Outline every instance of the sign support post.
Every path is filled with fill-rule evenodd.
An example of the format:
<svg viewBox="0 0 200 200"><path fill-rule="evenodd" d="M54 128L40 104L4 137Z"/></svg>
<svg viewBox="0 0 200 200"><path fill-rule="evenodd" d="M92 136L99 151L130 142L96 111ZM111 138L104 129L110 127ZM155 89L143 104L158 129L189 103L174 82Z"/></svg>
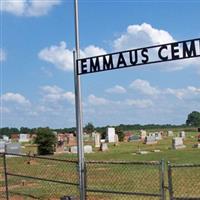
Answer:
<svg viewBox="0 0 200 200"><path fill-rule="evenodd" d="M77 64L76 60L80 58L80 54L79 37L79 32L78 13L78 0L74 0L74 4L75 32L75 37L76 53L75 51L73 52L74 72L75 95L76 117L76 133L77 137L78 155L78 163L79 179L80 199L80 200L84 200L86 199L85 182L85 168L84 153L83 134L83 130L82 111L81 90L80 75L77 75Z"/></svg>

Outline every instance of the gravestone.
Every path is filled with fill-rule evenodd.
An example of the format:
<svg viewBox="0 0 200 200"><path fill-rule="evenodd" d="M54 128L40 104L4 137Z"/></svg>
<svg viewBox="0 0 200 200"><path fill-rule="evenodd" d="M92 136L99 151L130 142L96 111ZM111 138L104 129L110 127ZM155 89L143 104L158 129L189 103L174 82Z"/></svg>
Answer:
<svg viewBox="0 0 200 200"><path fill-rule="evenodd" d="M179 137L183 138L184 140L186 136L184 131L182 131L179 133Z"/></svg>
<svg viewBox="0 0 200 200"><path fill-rule="evenodd" d="M92 146L90 145L85 145L84 148L84 153L92 153ZM77 154L78 150L78 147L76 146L71 146L70 148L70 152L76 154Z"/></svg>
<svg viewBox="0 0 200 200"><path fill-rule="evenodd" d="M84 142L85 141L89 141L90 139L90 135L88 134L84 134L83 137Z"/></svg>
<svg viewBox="0 0 200 200"><path fill-rule="evenodd" d="M144 143L147 144L156 144L157 142L156 137L152 135L148 136L146 136Z"/></svg>
<svg viewBox="0 0 200 200"><path fill-rule="evenodd" d="M6 142L4 141L0 141L0 153L4 153L5 152L5 148Z"/></svg>
<svg viewBox="0 0 200 200"><path fill-rule="evenodd" d="M100 145L100 134L99 133L95 133L94 137L95 147L98 147L99 149Z"/></svg>
<svg viewBox="0 0 200 200"><path fill-rule="evenodd" d="M92 153L93 151L92 150L92 146L90 145L85 145L84 148L84 153Z"/></svg>
<svg viewBox="0 0 200 200"><path fill-rule="evenodd" d="M115 141L115 128L109 127L107 129L107 135L108 143L114 143Z"/></svg>
<svg viewBox="0 0 200 200"><path fill-rule="evenodd" d="M30 140L30 135L28 134L19 134L19 142L29 142Z"/></svg>
<svg viewBox="0 0 200 200"><path fill-rule="evenodd" d="M172 141L172 148L175 149L181 149L186 147L183 143L183 138L179 137L175 137L177 138L173 138Z"/></svg>
<svg viewBox="0 0 200 200"><path fill-rule="evenodd" d="M140 136L136 135L134 135L128 138L130 139L128 140L129 142L140 141Z"/></svg>
<svg viewBox="0 0 200 200"><path fill-rule="evenodd" d="M7 142L9 141L9 137L5 135L3 135L3 139L6 143Z"/></svg>
<svg viewBox="0 0 200 200"><path fill-rule="evenodd" d="M173 131L169 130L168 132L167 130L167 136L169 137L173 137Z"/></svg>
<svg viewBox="0 0 200 200"><path fill-rule="evenodd" d="M103 152L108 150L108 146L107 143L101 143L100 151L104 151Z"/></svg>
<svg viewBox="0 0 200 200"><path fill-rule="evenodd" d="M76 153L77 155L78 150L77 146L71 146L70 149L71 154L72 153Z"/></svg>
<svg viewBox="0 0 200 200"><path fill-rule="evenodd" d="M5 152L9 154L21 154L21 147L20 143L9 143L5 145Z"/></svg>
<svg viewBox="0 0 200 200"><path fill-rule="evenodd" d="M146 136L147 136L147 132L144 130L140 130L140 136L141 140L145 140Z"/></svg>
<svg viewBox="0 0 200 200"><path fill-rule="evenodd" d="M115 145L118 145L119 141L119 139L118 134L115 134Z"/></svg>
<svg viewBox="0 0 200 200"><path fill-rule="evenodd" d="M162 136L160 132L156 132L155 135L156 140L162 140Z"/></svg>
<svg viewBox="0 0 200 200"><path fill-rule="evenodd" d="M200 146L200 143L197 144L196 145L195 143L194 148L198 148L199 150Z"/></svg>

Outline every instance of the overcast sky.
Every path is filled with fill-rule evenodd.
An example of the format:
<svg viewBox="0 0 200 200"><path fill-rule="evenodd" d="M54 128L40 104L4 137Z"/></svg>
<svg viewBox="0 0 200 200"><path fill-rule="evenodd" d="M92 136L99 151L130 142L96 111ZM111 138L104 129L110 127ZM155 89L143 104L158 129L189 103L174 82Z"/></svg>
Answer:
<svg viewBox="0 0 200 200"><path fill-rule="evenodd" d="M72 52L74 48L74 25L73 0L0 0L1 20L1 35L0 52L1 74L1 104L0 108L1 116L1 127L8 126L17 127L26 126L30 127L47 126L58 128L75 126L74 103L74 89ZM200 111L200 58L187 60L143 66L86 75L82 76L82 91L84 124L91 121L95 126L138 123L142 124L155 123L164 124L168 123L177 124L185 123L187 114L194 110ZM80 43L81 49L81 56L85 57L128 49L189 39L200 38L200 22L199 1L157 1L101 0L79 0Z"/></svg>

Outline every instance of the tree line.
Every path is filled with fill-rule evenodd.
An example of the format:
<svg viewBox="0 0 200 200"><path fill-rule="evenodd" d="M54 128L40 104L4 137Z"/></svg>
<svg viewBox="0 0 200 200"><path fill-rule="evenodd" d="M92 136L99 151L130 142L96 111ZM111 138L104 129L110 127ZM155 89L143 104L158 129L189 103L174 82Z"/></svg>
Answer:
<svg viewBox="0 0 200 200"><path fill-rule="evenodd" d="M147 129L149 130L152 129L167 129L182 128L186 128L190 129L192 127L200 127L200 112L196 111L192 111L194 112L189 113L186 120L185 124L178 125L166 124L162 125L158 124L148 124L144 125L138 124L125 124L115 125L111 127L115 127L117 131L123 131ZM36 128L20 127L22 128L8 127L2 127L4 128L0 128L0 135L4 135L11 136L11 134L15 133L30 134L38 134L38 131L42 128L40 127ZM92 133L94 131L100 132L103 136L106 132L107 127L111 126L110 125L99 127L95 127L91 121L84 126L84 132L88 133ZM61 133L72 133L76 136L76 127L73 127L69 128L51 129L51 131L55 131ZM47 127L45 128L49 129L51 128Z"/></svg>

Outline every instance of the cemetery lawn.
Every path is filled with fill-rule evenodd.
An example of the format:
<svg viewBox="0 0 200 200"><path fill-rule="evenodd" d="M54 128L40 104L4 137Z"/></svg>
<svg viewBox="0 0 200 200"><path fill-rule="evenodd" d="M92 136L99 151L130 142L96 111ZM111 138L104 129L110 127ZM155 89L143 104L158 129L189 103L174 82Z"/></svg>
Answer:
<svg viewBox="0 0 200 200"><path fill-rule="evenodd" d="M106 152L102 152L97 148L93 148L94 153L86 154L85 155L85 159L88 160L107 160L105 161L113 160L136 161L161 161L159 160L163 159L166 161L170 161L171 163L176 164L187 163L200 164L200 149L194 148L193 147L197 142L197 132L189 132L191 133L186 133L187 137L184 141L184 145L186 145L186 149L173 150L172 147L172 138L174 137L166 137L162 140L158 141L158 143L157 144L149 145L143 144L143 142L120 142L118 146L114 146L113 144L109 144L109 150ZM66 158L75 159L76 159L76 155L72 154L62 154L60 155L54 155L54 157L66 159ZM145 155L143 155L137 154L139 148L142 151L148 151L149 153ZM160 152L151 152L154 150L160 150Z"/></svg>
<svg viewBox="0 0 200 200"><path fill-rule="evenodd" d="M116 146L109 144L109 150L106 152L100 152L98 148L94 148L94 153L85 154L86 161L94 160L97 161L117 161L121 160L126 161L159 161L162 159L169 161L174 164L180 164L187 163L200 164L200 149L193 148L193 144L197 144L197 132L186 133L187 136L184 142L186 149L175 150L171 149L172 143L172 137L166 137L162 140L158 141L158 143L153 145L146 145L141 142L121 142ZM106 189L120 191L137 191L155 193L159 193L159 179L157 171L158 169L150 166L142 167L135 165L93 165L89 164L87 169L88 177L88 187L95 189ZM27 165L27 158L14 158L8 158L7 166L8 166L10 172L50 179L57 180L63 180L71 182L77 182L76 167L74 164L68 164L61 162L41 161L37 160L32 164ZM67 190L72 195L78 194L77 186L70 186L70 187L60 184L34 180L30 179L15 177L10 176L9 181L10 196L22 195L27 197L27 199L48 199L53 200L58 199L61 195L65 195ZM77 159L76 154L69 154L59 154L50 156L54 158L65 159ZM4 184L3 173L3 161L0 157L0 188ZM190 184L194 186L199 181L195 171L195 169L190 168L190 174L195 174ZM180 176L183 183L189 179L186 172L182 171ZM121 198L120 196L107 196L103 197L104 200L110 199L117 200ZM137 154L138 148L142 151L148 151L149 153L145 155L141 155ZM183 192L190 194L192 187L186 187ZM200 195L197 190L192 190L194 196ZM166 176L165 184L167 185L167 170L165 170ZM137 184L132 184L133 176ZM103 199L101 197L94 196L96 197L91 199ZM22 187L22 184L25 179L25 187ZM160 152L153 152L153 150L160 150ZM92 144L92 141L88 141L87 144ZM128 200L129 198L123 197L123 199ZM143 177L151 177L147 179ZM144 198L148 200L152 198ZM138 199L137 198L130 198L132 199ZM90 195L94 195L91 192Z"/></svg>

